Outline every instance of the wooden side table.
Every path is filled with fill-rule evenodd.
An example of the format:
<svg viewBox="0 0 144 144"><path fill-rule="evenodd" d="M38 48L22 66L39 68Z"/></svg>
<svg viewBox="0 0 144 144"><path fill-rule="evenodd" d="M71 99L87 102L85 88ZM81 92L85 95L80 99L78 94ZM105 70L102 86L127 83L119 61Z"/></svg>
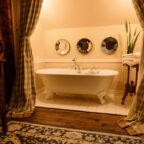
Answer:
<svg viewBox="0 0 144 144"><path fill-rule="evenodd" d="M0 114L2 126L3 133L6 134L7 130L7 121L6 116L7 112L6 107L6 102L5 87L5 82L4 69L4 65L6 61L7 60L2 59L4 60L0 60Z"/></svg>
<svg viewBox="0 0 144 144"><path fill-rule="evenodd" d="M129 93L130 93L130 97L131 96L136 93L136 88L138 76L139 64L138 64L131 66L130 66L126 64L123 65L126 66L127 66L128 73L127 74L127 81L125 85L125 89L121 104L124 104L126 98L128 94ZM135 84L134 81L132 81L129 83L130 72L130 68L135 68L136 70L136 75Z"/></svg>

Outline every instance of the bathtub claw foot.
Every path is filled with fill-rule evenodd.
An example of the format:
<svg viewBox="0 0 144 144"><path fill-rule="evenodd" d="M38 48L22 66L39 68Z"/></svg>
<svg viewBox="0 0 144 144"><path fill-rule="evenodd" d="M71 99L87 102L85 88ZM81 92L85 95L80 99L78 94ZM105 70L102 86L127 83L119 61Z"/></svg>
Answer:
<svg viewBox="0 0 144 144"><path fill-rule="evenodd" d="M97 94L97 95L100 101L100 104L105 104L106 102L104 98L106 94L105 90L101 91Z"/></svg>

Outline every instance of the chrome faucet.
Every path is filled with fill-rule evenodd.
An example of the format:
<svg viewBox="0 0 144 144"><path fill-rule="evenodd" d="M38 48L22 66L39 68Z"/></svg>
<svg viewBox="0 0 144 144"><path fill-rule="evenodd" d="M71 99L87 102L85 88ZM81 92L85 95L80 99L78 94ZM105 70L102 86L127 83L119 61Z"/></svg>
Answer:
<svg viewBox="0 0 144 144"><path fill-rule="evenodd" d="M77 70L78 74L79 73L81 72L79 62L78 64L77 57L74 56L72 60L74 63L74 69Z"/></svg>

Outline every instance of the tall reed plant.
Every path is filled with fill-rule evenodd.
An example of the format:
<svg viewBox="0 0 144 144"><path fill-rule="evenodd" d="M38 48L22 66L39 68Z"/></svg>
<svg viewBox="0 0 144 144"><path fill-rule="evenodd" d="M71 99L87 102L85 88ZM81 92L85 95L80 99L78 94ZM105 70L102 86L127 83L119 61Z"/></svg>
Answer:
<svg viewBox="0 0 144 144"><path fill-rule="evenodd" d="M125 28L127 36L127 54L132 53L133 53L137 40L140 34L140 32L137 32L137 28L136 27L133 33L132 33L131 29L131 25L129 21L128 23L127 19L125 23Z"/></svg>

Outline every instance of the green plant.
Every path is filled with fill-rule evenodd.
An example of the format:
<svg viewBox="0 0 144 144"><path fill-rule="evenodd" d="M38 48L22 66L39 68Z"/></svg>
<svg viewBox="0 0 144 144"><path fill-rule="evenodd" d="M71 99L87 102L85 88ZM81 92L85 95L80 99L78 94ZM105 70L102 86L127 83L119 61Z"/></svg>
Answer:
<svg viewBox="0 0 144 144"><path fill-rule="evenodd" d="M135 47L137 40L139 36L140 32L137 32L137 28L135 28L134 33L133 31L133 35L131 31L131 25L129 21L128 23L127 19L125 23L125 28L127 36L127 54L132 53L133 53L133 51Z"/></svg>

